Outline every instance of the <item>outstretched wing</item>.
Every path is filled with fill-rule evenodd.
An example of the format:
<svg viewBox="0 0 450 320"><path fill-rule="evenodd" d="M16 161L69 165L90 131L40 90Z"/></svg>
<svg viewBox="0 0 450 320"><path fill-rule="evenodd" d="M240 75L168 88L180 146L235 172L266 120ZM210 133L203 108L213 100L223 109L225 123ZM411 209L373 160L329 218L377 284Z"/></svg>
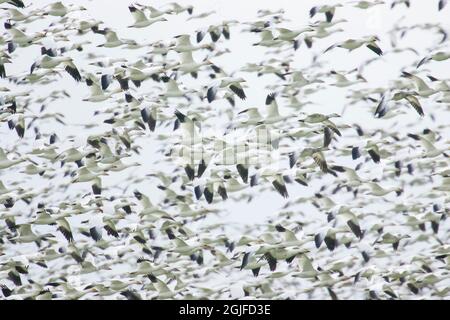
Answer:
<svg viewBox="0 0 450 320"><path fill-rule="evenodd" d="M240 99L244 100L246 99L246 95L244 91L240 85L234 84L229 86L230 90L237 95Z"/></svg>
<svg viewBox="0 0 450 320"><path fill-rule="evenodd" d="M416 96L410 95L409 95L405 97L405 98L416 111L419 115L423 117L424 115L424 113L421 105L419 101Z"/></svg>
<svg viewBox="0 0 450 320"><path fill-rule="evenodd" d="M380 56L383 55L383 51L374 43L372 42L367 45L367 49L368 48L374 52L378 55Z"/></svg>
<svg viewBox="0 0 450 320"><path fill-rule="evenodd" d="M143 11L139 10L139 9L132 5L131 4L128 8L132 15L136 23L142 22L147 20L147 19Z"/></svg>
<svg viewBox="0 0 450 320"><path fill-rule="evenodd" d="M65 69L68 74L78 82L80 82L82 79L81 75L74 63L71 61L65 63Z"/></svg>

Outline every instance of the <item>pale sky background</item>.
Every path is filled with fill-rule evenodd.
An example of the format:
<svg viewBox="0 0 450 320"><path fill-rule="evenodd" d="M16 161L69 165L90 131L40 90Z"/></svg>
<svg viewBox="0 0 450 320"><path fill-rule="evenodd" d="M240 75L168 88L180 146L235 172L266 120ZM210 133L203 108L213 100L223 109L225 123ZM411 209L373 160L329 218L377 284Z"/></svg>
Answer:
<svg viewBox="0 0 450 320"><path fill-rule="evenodd" d="M422 103L426 116L421 120L412 108L406 108L406 114L392 119L375 119L373 115L376 104L360 104L346 107L345 98L351 90L362 88L388 87L392 80L398 80L402 70L415 71L414 66L439 42L439 36L419 30L412 31L397 43L400 48L412 47L419 52L418 56L408 51L398 54L390 54L391 46L388 33L397 21L404 26L423 23L438 24L446 30L450 30L449 8L437 13L437 1L419 1L415 0L408 11L402 5L392 10L385 5L366 10L354 8L337 8L334 20L345 18L349 22L337 25L345 31L314 42L313 50L308 50L303 42L294 54L292 66L307 70L312 61L313 54L319 54L318 61L323 62L323 72L351 70L370 58L375 57L374 53L364 48L350 53L338 48L321 57L321 52L334 43L349 38L377 35L382 39L379 44L386 55L363 69L362 74L369 83L345 88L337 88L325 83L324 89L308 97L299 96L299 100L306 99L315 103L304 108L304 112L341 113L346 108L342 118L336 121L340 124L359 123L367 133L379 128L404 134L410 132L419 133L425 128L445 127L439 131L444 138L437 146L442 147L449 138L450 129L448 125L449 113L431 103ZM322 13L309 19L309 10L312 6L330 2L310 1L238 1L234 0L214 1L177 1L183 5L190 4L194 5L194 15L202 12L215 11L213 15L203 19L186 21L187 13L168 16L169 21L160 23L141 29L126 28L134 21L127 7L132 1L121 0L115 1L98 0L94 1L62 1L67 5L72 3L85 6L88 11L81 13L84 18L90 17L103 21L105 26L112 28L121 37L135 40L139 42L169 41L173 36L184 33L195 35L194 31L225 20L255 21L258 9L284 10L284 16L291 20L278 26L296 29L305 28L310 22L324 19ZM68 126L55 125L41 126L41 132L49 133L56 132L62 141L61 145L67 147L74 143L63 139L75 134L75 145L82 146L89 135L102 132L111 126L101 123L108 118L103 115L94 116L93 111L122 106L109 102L93 103L81 101L89 95L89 89L84 82L76 83L63 72L61 79L46 86L29 87L31 100L46 96L53 90L65 89L71 97L47 103L47 112L60 112L65 115ZM204 207L224 209L221 214L198 222L199 227L210 223L228 221L231 230L235 224L238 229L246 224L259 224L275 216L286 203L300 197L308 197L319 191L321 186L333 180L326 176L320 183L312 183L308 188L295 184L288 185L290 198L286 200L280 197L269 184L264 187L269 191L259 192L260 187L254 188L252 202L237 202L229 201L209 206L202 199ZM210 60L230 74L237 71L247 63L259 63L264 60L267 49L250 45L259 40L259 35L252 33L239 33L240 27L231 27L231 41L222 41L217 44L218 48L229 48L232 52ZM152 134L140 138L141 155L123 161L127 163L138 161L143 165L103 179L104 187L119 185L129 176L143 176L158 169L151 163L161 155L155 152L161 146L152 136L163 132L170 133L172 123L167 129L160 127ZM83 52L69 52L79 69L94 71L85 56L88 51L111 57L124 57L132 62L148 51L148 47L135 50L95 48L105 40L101 35L90 33L78 39L91 41ZM246 101L236 100L235 113L251 106L263 106L267 94L272 91L265 87L281 82L273 75L258 77L251 73L237 72L235 76L242 76L247 80ZM8 75L27 74L32 63L40 56L39 46L33 46L26 48L20 48L12 54L14 63L6 66ZM29 146L22 145L18 137L3 124L0 128L1 146L5 149L29 150ZM420 69L420 76L432 75L440 80L450 78L448 63L431 62ZM420 193L426 190L428 186L417 186L413 188L406 187L403 195L398 197L392 194L386 197L391 203L406 203L420 199ZM156 203L161 200L162 195L154 180L149 179L128 189L128 195L135 189L143 191ZM383 166L392 165L394 159L386 159L379 166L369 162L363 166L366 178L381 178ZM50 181L38 177L27 180L27 186L39 191L44 185L70 181L70 177L59 177ZM13 170L7 172L3 170L0 174L0 178L6 185L21 184ZM48 17L44 25L40 20L26 25L27 31L38 32L52 20L58 22L58 17ZM90 190L90 184L70 185L66 194L68 198L78 192L85 194ZM163 87L149 80L140 88L138 96L147 90L160 93L155 87ZM361 142L343 137L335 144L336 148L345 147ZM366 210L382 211L387 206L381 201L374 201ZM341 197L338 193L333 199L338 203L344 204L352 199L350 194ZM307 214L317 214L316 209L309 205L297 207ZM162 9L169 1L141 1ZM81 130L76 124L94 123L100 125L89 130ZM194 53L194 59L201 61L208 53L202 50ZM335 163L355 166L357 162L341 158ZM46 201L61 200L62 194L49 194ZM226 108L226 102L214 101L212 108ZM191 87L190 76L183 76L179 82ZM288 112L283 106L288 100L279 99L280 112ZM15 85L0 79L0 85L13 89ZM23 140L30 142L34 135L30 129ZM223 120L216 123L218 132L224 132ZM37 113L41 105L33 104L28 107ZM169 103L170 110L176 110L178 102ZM40 6L53 1L43 0L34 2ZM177 60L177 53L171 52L167 58ZM111 194L120 195L120 190L111 188ZM434 199L439 203L444 204L444 199ZM46 39L44 43L52 44L52 39ZM21 210L19 203L13 210ZM213 124L214 119L209 119L209 124ZM25 85L19 90L27 90ZM354 79L354 73L348 77Z"/></svg>

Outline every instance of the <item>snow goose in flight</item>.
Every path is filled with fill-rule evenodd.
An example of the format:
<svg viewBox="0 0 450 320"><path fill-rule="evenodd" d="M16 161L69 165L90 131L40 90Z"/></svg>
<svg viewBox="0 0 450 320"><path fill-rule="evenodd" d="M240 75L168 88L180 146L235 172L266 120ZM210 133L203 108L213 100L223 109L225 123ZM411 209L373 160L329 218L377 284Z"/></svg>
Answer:
<svg viewBox="0 0 450 320"><path fill-rule="evenodd" d="M14 8L0 8L6 10L7 10L9 15L8 19L12 21L15 21L25 23L29 23L36 20L41 18L41 14L37 11L31 11L30 13L26 14Z"/></svg>
<svg viewBox="0 0 450 320"><path fill-rule="evenodd" d="M299 120L299 121L313 124L314 123L320 123L326 121L327 121L331 118L338 117L342 117L338 114L334 113L327 115L322 114L318 113L308 114L304 119Z"/></svg>
<svg viewBox="0 0 450 320"><path fill-rule="evenodd" d="M35 242L39 247L40 245L42 240L47 241L51 240L48 238L52 238L56 237L53 234L49 233L41 235L38 235L34 233L32 229L30 224L21 224L18 229L18 236L15 237L9 240L14 241L21 243L28 243Z"/></svg>
<svg viewBox="0 0 450 320"><path fill-rule="evenodd" d="M72 178L71 183L73 183L92 182L91 187L92 187L92 191L94 195L100 195L102 190L102 182L100 176L104 176L108 175L108 172L104 171L102 172L94 173L90 171L85 167L81 167L78 171L76 175Z"/></svg>
<svg viewBox="0 0 450 320"><path fill-rule="evenodd" d="M266 265L266 261L262 259L257 259L254 252L245 252L243 256L242 263L241 262L240 270L251 270L253 275L256 277L258 276L261 268L265 265Z"/></svg>
<svg viewBox="0 0 450 320"><path fill-rule="evenodd" d="M104 101L108 99L113 95L117 93L121 92L121 89L119 88L111 92L107 93L104 92L98 83L93 81L91 77L86 77L86 83L90 89L90 96L88 97L83 99L83 101L96 102L100 102Z"/></svg>
<svg viewBox="0 0 450 320"><path fill-rule="evenodd" d="M69 222L64 218L60 218L56 220L57 228L57 230L61 232L68 242L73 242L73 235Z"/></svg>
<svg viewBox="0 0 450 320"><path fill-rule="evenodd" d="M450 156L445 152L448 151L448 148L439 149L435 147L433 143L428 139L425 137L421 135L411 134L409 132L408 137L409 137L417 141L420 141L425 150L425 151L422 155L423 158L433 158L442 155L448 158Z"/></svg>
<svg viewBox="0 0 450 320"><path fill-rule="evenodd" d="M236 178L228 176L229 175L224 175L225 182L225 186L223 188L222 193L219 193L225 201L228 197L228 194L240 191L246 188L248 186L247 185L240 183Z"/></svg>
<svg viewBox="0 0 450 320"><path fill-rule="evenodd" d="M320 39L326 38L333 34L344 31L344 29L340 28L333 29L328 31L328 27L324 26L322 26L323 22L319 23L317 27L315 28L315 32L311 33L305 33L305 35L304 40L308 48L311 48L313 44L313 38ZM335 22L331 23L335 25Z"/></svg>
<svg viewBox="0 0 450 320"><path fill-rule="evenodd" d="M148 5L136 4L134 4L135 7L138 6L145 10L151 11L149 17L152 18L157 18L162 16L166 14L171 14L174 12L170 9L169 9L162 11L157 9L152 6Z"/></svg>
<svg viewBox="0 0 450 320"><path fill-rule="evenodd" d="M312 102L307 100L301 101L299 101L299 99L297 97L298 92L294 92L294 94L292 95L282 95L283 98L288 98L289 100L289 102L285 107L291 108L295 110L300 110L305 106L312 104Z"/></svg>
<svg viewBox="0 0 450 320"><path fill-rule="evenodd" d="M221 196L222 200L226 200L228 197L227 191L224 184L224 179L220 177L216 171L212 171L207 179L206 179L204 188L202 189L201 185L195 186L194 191L197 200L199 200L203 194L208 204L212 203L214 199L214 195L216 192Z"/></svg>
<svg viewBox="0 0 450 320"><path fill-rule="evenodd" d="M67 162L74 162L79 166L77 167L82 167L83 163L82 164L82 159L86 156L94 152L93 150L83 150L81 151L76 148L72 147L71 147L58 154L55 160L60 160L62 165L62 166Z"/></svg>
<svg viewBox="0 0 450 320"><path fill-rule="evenodd" d="M123 75L123 79L125 80L130 79L136 87L139 87L141 83L142 82L150 78L151 78L156 81L160 80L159 79L159 75L165 71L164 67L157 66L153 67L151 66L149 67L145 66L145 68L141 68L137 66L128 66L125 68L125 74Z"/></svg>
<svg viewBox="0 0 450 320"><path fill-rule="evenodd" d="M370 181L364 183L364 185L369 186L370 190L367 194L373 195L375 196L382 197L392 192L394 192L399 196L403 191L403 189L399 187L385 188L381 187L378 183Z"/></svg>
<svg viewBox="0 0 450 320"><path fill-rule="evenodd" d="M11 40L10 40L13 44L14 45L12 46L17 45L21 47L26 47L36 43L38 43L46 36L46 32L40 32L29 35L18 29L14 27L11 23L7 22L5 22L4 26L11 36Z"/></svg>
<svg viewBox="0 0 450 320"><path fill-rule="evenodd" d="M370 36L370 37L363 39L349 39L344 41L340 43L335 44L327 48L324 52L324 53L329 51L337 47L347 49L348 51L352 51L364 45L369 49L374 52L378 55L380 56L384 53L383 52L379 47L376 42L380 39L376 36Z"/></svg>
<svg viewBox="0 0 450 320"><path fill-rule="evenodd" d="M95 59L94 61L89 63L89 65L91 65L103 68L108 68L114 66L114 64L118 62L122 62L124 63L128 61L126 58L118 58L106 57L94 55L95 56L90 57L90 59Z"/></svg>
<svg viewBox="0 0 450 320"><path fill-rule="evenodd" d="M153 105L151 108L145 107L141 109L141 115L143 122L147 124L149 128L150 131L154 132L156 127L157 121L159 120L161 121L168 120L166 116L163 115L160 109L164 106L160 105Z"/></svg>
<svg viewBox="0 0 450 320"><path fill-rule="evenodd" d="M341 134L338 128L335 123L331 121L330 118L341 117L338 113L334 113L327 115L322 114L318 113L308 114L305 118L299 120L299 122L301 122L311 124L315 124L320 123L327 127L333 131L338 135L341 136Z"/></svg>
<svg viewBox="0 0 450 320"><path fill-rule="evenodd" d="M202 29L196 31L196 39L197 43L199 43L204 39L207 34L209 34L211 39L213 43L217 42L224 33L225 38L228 39L230 35L229 32L228 26L227 26L224 21L222 25L211 25L206 28L202 28Z"/></svg>
<svg viewBox="0 0 450 320"><path fill-rule="evenodd" d="M399 91L394 94L390 92L386 92L382 97L379 102L375 111L374 115L379 118L384 117L389 110L388 107L391 101L397 101L406 100L413 109L422 117L424 116L424 112L419 100L416 96L419 93L415 92L403 91Z"/></svg>
<svg viewBox="0 0 450 320"><path fill-rule="evenodd" d="M182 6L179 4L175 2L174 2L167 4L171 7L171 11L176 14L179 14L186 11L190 15L192 15L194 8L192 5Z"/></svg>
<svg viewBox="0 0 450 320"><path fill-rule="evenodd" d="M275 39L273 35L272 31L268 30L263 30L261 33L259 42L253 44L253 46L275 47L279 47L279 46L283 45L283 40L279 39Z"/></svg>
<svg viewBox="0 0 450 320"><path fill-rule="evenodd" d="M354 7L357 8L365 10L373 7L379 5L384 4L385 2L381 0L377 0L367 1L364 0L360 1L353 1L350 3L354 3Z"/></svg>
<svg viewBox="0 0 450 320"><path fill-rule="evenodd" d="M450 90L450 87L446 80L440 80L431 75L427 75L428 79L429 79L434 83L436 82L437 84L434 90L442 92L444 96L449 94Z"/></svg>
<svg viewBox="0 0 450 320"><path fill-rule="evenodd" d="M277 15L281 15L285 14L285 10L284 9L280 9L276 11L274 11L267 9L259 9L257 12L257 17L260 18L268 16Z"/></svg>
<svg viewBox="0 0 450 320"><path fill-rule="evenodd" d="M343 184L347 186L352 188L357 187L359 187L365 180L360 177L357 173L356 170L346 167L341 167L343 168L345 172L346 178L342 180Z"/></svg>
<svg viewBox="0 0 450 320"><path fill-rule="evenodd" d="M6 169L28 160L27 156L20 157L16 159L12 160L8 159L7 155L4 150L0 147L0 170L2 169Z"/></svg>
<svg viewBox="0 0 450 320"><path fill-rule="evenodd" d="M24 115L23 110L22 112L18 112L14 115L8 120L8 125L11 130L15 129L15 130L17 134L20 138L23 138L25 133L25 117L30 118L33 116L29 115Z"/></svg>
<svg viewBox="0 0 450 320"><path fill-rule="evenodd" d="M264 31L265 29L270 27L272 22L264 20L258 20L260 21L247 22L243 22L244 25L249 25L249 28L243 29L243 31L257 33Z"/></svg>
<svg viewBox="0 0 450 320"><path fill-rule="evenodd" d="M367 152L374 163L380 163L382 157L386 157L390 155L391 155L387 150L381 149L381 151L379 145L387 146L391 143L388 140L384 139L376 141L368 139L365 144L363 148ZM353 161L357 159L361 156L360 147L356 146L352 146L352 148L351 153Z"/></svg>
<svg viewBox="0 0 450 320"><path fill-rule="evenodd" d="M431 88L427 85L423 79L418 76L412 74L405 71L402 72L402 77L404 77L408 79L411 79L415 83L418 95L422 97L428 97L436 93L439 92Z"/></svg>
<svg viewBox="0 0 450 320"><path fill-rule="evenodd" d="M42 55L37 61L32 64L30 70L30 74L32 74L34 70L38 68L49 69L54 69L61 64L65 65L65 70L72 78L78 82L82 79L81 75L74 63L72 57L61 57L63 56L57 57L50 56L47 54Z"/></svg>
<svg viewBox="0 0 450 320"><path fill-rule="evenodd" d="M338 239L341 241L338 241L337 236L339 234L347 234L351 232L351 231L347 225L335 227L326 226L322 228L317 233L314 238L316 248L320 248L320 247L324 241L326 246L329 251L334 251L339 244L342 243L342 239Z"/></svg>
<svg viewBox="0 0 450 320"><path fill-rule="evenodd" d="M130 155L124 152L120 154L113 154L113 153L107 143L102 141L99 143L100 149L99 147L100 158L98 159L98 163L105 164L116 165L114 164L120 165L120 164L116 162L120 161L123 158L127 157Z"/></svg>
<svg viewBox="0 0 450 320"><path fill-rule="evenodd" d="M209 103L215 100L217 92L222 89L228 89L232 93L238 96L240 99L244 100L246 99L246 95L242 87L241 83L247 82L242 78L224 77L219 80L214 84L207 89L207 98Z"/></svg>
<svg viewBox="0 0 450 320"><path fill-rule="evenodd" d="M143 28L151 25L157 22L167 21L167 19L161 16L159 16L156 18L148 18L143 11L139 9L135 6L131 4L128 8L132 15L135 22L131 25L127 27L132 28Z"/></svg>
<svg viewBox="0 0 450 320"><path fill-rule="evenodd" d="M159 95L162 99L166 100L169 98L184 98L188 101L192 100L190 99L192 98L188 95L190 94L198 92L192 89L181 90L176 80L170 78L167 82L165 92Z"/></svg>
<svg viewBox="0 0 450 320"><path fill-rule="evenodd" d="M267 107L268 112L262 123L267 124L273 124L290 118L290 116L284 116L280 115L277 102L276 101L276 93L271 93L267 95L265 103Z"/></svg>
<svg viewBox="0 0 450 320"><path fill-rule="evenodd" d="M187 21L193 20L196 19L202 19L212 15L216 13L216 11L212 10L213 11L204 12L200 14L194 15L189 16L187 19Z"/></svg>
<svg viewBox="0 0 450 320"><path fill-rule="evenodd" d="M246 109L239 112L238 111L238 115L244 114L248 117L247 118L246 120L239 121L233 124L228 128L234 128L243 127L255 125L262 123L263 119L264 119L257 108L256 107L252 107Z"/></svg>
<svg viewBox="0 0 450 320"><path fill-rule="evenodd" d="M393 101L399 101L405 99L414 109L422 118L424 116L424 112L422 107L417 97L415 96L419 94L415 92L410 93L410 92L403 91L399 91L394 94L392 98Z"/></svg>
<svg viewBox="0 0 450 320"><path fill-rule="evenodd" d="M193 120L189 117L177 110L176 109L175 115L180 124L182 131L182 137L181 144L190 147L192 147L198 144L202 144L204 142L202 137L199 132L197 127Z"/></svg>
<svg viewBox="0 0 450 320"><path fill-rule="evenodd" d="M331 166L331 169L327 163L325 156L323 152L324 151L328 150L328 148L313 148L307 147L309 148L305 148L300 152L292 151L288 153L289 163L290 168L292 168L296 165L298 161L303 159L310 158L314 161L314 164L318 166L323 173L328 173L338 176L332 169L338 168L338 166ZM301 173L302 174L309 172L311 172L307 170L302 170ZM339 169L341 171L343 170L340 166ZM300 184L304 184L302 182L298 181Z"/></svg>
<svg viewBox="0 0 450 320"><path fill-rule="evenodd" d="M310 27L307 27L299 30L292 30L285 28L277 28L278 33L279 33L277 37L274 38L274 40L280 40L285 41L291 43L293 43L294 49L297 50L300 44L300 40L298 39L299 35L300 35L306 32L312 32L316 30Z"/></svg>
<svg viewBox="0 0 450 320"><path fill-rule="evenodd" d="M218 152L217 152L212 161L213 164L225 166L230 165L235 165L238 173L244 183L248 183L249 171L250 165L258 165L256 166L266 165L274 162L273 156L270 150L260 147L256 148L254 144L249 144L245 143L245 144L227 146Z"/></svg>
<svg viewBox="0 0 450 320"><path fill-rule="evenodd" d="M170 50L169 46L171 45L169 44L167 44L162 41L155 41L157 42L153 42L153 43L151 46L152 49L146 54L151 55L160 55L163 57L167 56Z"/></svg>
<svg viewBox="0 0 450 320"><path fill-rule="evenodd" d="M278 33L279 33L277 37L274 38L274 40L281 40L291 42L291 41L295 41L297 37L301 34L305 32L312 32L316 29L309 27L305 27L305 28L297 30L292 30L285 28L277 28Z"/></svg>
<svg viewBox="0 0 450 320"><path fill-rule="evenodd" d="M87 10L85 7L81 6L77 6L73 5L69 6L65 6L61 1L59 1L48 5L49 9L44 10L44 14L49 14L47 15L62 17L69 13L70 12L79 11L83 11Z"/></svg>
<svg viewBox="0 0 450 320"><path fill-rule="evenodd" d="M311 80L306 78L304 76L302 71L295 71L291 73L291 78L289 83L288 84L284 84L282 85L286 87L286 89L296 89L296 90L305 86L316 83L322 83L324 82L317 77Z"/></svg>
<svg viewBox="0 0 450 320"><path fill-rule="evenodd" d="M153 294L147 298L152 299L156 299L160 300L169 299L174 299L174 297L186 290L174 288L174 290L172 290L168 287L166 283L159 279L155 276L151 274L148 275L152 283L154 289L156 289L157 293Z"/></svg>
<svg viewBox="0 0 450 320"><path fill-rule="evenodd" d="M425 57L421 60L419 62L417 65L417 68L427 63L432 60L434 61L438 61L438 62L450 59L450 52L438 51L439 52L435 52L435 53Z"/></svg>
<svg viewBox="0 0 450 320"><path fill-rule="evenodd" d="M133 40L126 39L120 38L118 37L116 32L112 30L108 29L106 29L101 32L97 32L99 33L103 35L104 35L106 42L97 46L98 47L113 48L118 47L122 45L131 45L135 43ZM112 57L109 61L111 62L116 61L121 61L116 59L112 60Z"/></svg>
<svg viewBox="0 0 450 320"><path fill-rule="evenodd" d="M28 164L21 172L29 175L33 175L38 174L41 176L43 176L48 170L49 169L41 165L39 166L32 164Z"/></svg>
<svg viewBox="0 0 450 320"><path fill-rule="evenodd" d="M325 5L312 7L309 12L310 18L314 17L316 14L317 13L321 13L325 14L326 20L327 22L331 22L334 16L336 8L338 7L342 7L342 5L341 4L337 4L335 5Z"/></svg>
<svg viewBox="0 0 450 320"><path fill-rule="evenodd" d="M214 64L206 58L202 62L198 63L194 61L192 54L192 51L186 51L180 53L181 60L182 61L170 66L170 68L174 70L181 71L182 74L186 74L190 73L193 78L197 78L197 72L204 66L211 66Z"/></svg>
<svg viewBox="0 0 450 320"><path fill-rule="evenodd" d="M211 51L215 48L213 44L206 44L194 46L191 42L190 39L190 35L186 34L182 34L175 37L177 39L175 44L169 47L171 49L179 53L186 52L190 52L195 51L201 49L207 49Z"/></svg>
<svg viewBox="0 0 450 320"><path fill-rule="evenodd" d="M69 25L71 30L72 28L76 30L78 34L82 35L92 31L92 28L98 28L98 27L102 22L102 21L91 19L83 20L75 19L71 21L70 21Z"/></svg>
<svg viewBox="0 0 450 320"><path fill-rule="evenodd" d="M6 188L2 181L0 179L0 196L1 196L12 193L13 192L20 191L18 192L23 192L23 189L19 187L13 188Z"/></svg>
<svg viewBox="0 0 450 320"><path fill-rule="evenodd" d="M351 86L356 84L361 83L367 82L366 78L365 80L359 73L356 77L356 80L352 81L350 80L344 75L335 71L331 71L331 74L335 77L336 81L336 82L331 85L341 88Z"/></svg>
<svg viewBox="0 0 450 320"><path fill-rule="evenodd" d="M257 181L261 178L271 183L277 192L284 198L288 198L289 194L286 185L285 177L281 168L276 168L270 164L260 168L252 179L252 186L256 185L255 180Z"/></svg>

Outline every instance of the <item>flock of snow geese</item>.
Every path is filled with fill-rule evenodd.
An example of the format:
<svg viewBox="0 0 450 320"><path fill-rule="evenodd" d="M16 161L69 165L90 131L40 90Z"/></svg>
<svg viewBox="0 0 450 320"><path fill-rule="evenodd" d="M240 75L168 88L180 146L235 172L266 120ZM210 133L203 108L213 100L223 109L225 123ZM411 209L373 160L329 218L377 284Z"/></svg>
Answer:
<svg viewBox="0 0 450 320"><path fill-rule="evenodd" d="M46 5L19 0L0 0L3 30L0 36L0 283L3 299L446 299L450 297L450 239L448 214L450 195L450 73L450 52L445 25L431 22L408 23L408 16L420 1L350 1L344 4L318 5L291 21L287 10L258 10L251 21L231 20L205 23L218 14L175 2L156 7L141 3L126 3L129 12L122 12L123 28L116 28L95 18L96 11L63 0ZM398 18L390 29L357 36L353 20L370 14L371 10L383 10ZM449 14L445 0L426 2L433 15ZM158 37L159 30L175 23L176 35L149 41L146 36ZM182 33L180 25L199 24L194 32ZM279 209L259 217L276 203Z"/></svg>

